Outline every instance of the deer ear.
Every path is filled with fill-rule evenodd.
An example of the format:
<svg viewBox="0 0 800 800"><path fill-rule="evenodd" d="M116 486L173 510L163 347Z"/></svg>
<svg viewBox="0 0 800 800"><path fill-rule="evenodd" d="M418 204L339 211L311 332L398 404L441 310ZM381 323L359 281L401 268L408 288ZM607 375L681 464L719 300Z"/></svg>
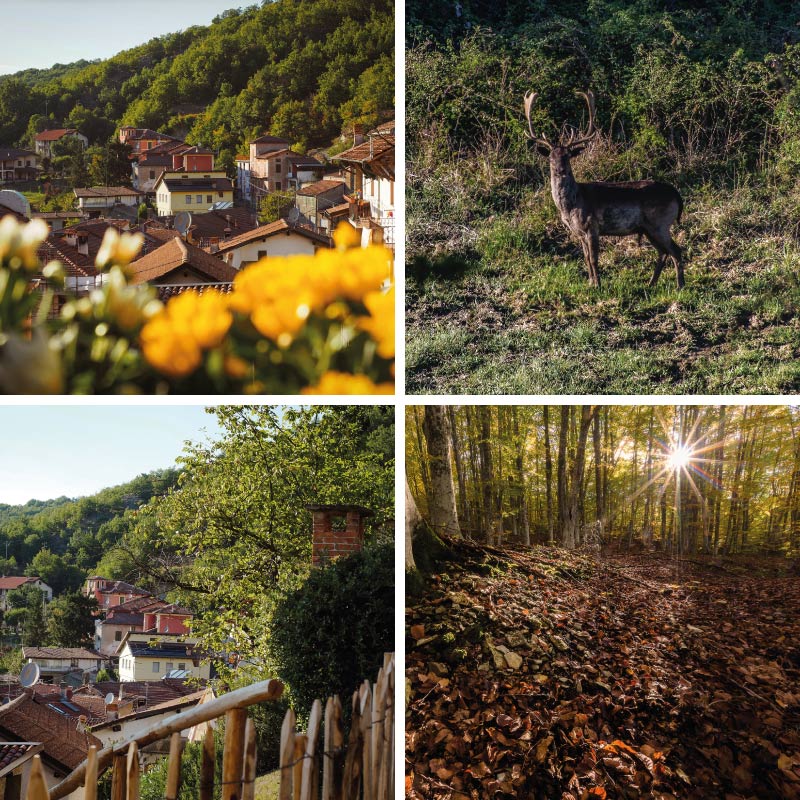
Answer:
<svg viewBox="0 0 800 800"><path fill-rule="evenodd" d="M549 157L551 150L545 146L537 144L536 149L539 154L545 157Z"/></svg>

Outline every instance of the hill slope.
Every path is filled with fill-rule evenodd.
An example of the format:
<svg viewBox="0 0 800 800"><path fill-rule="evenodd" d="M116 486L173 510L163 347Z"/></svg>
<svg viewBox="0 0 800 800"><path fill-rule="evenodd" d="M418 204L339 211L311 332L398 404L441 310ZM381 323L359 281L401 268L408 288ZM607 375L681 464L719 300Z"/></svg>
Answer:
<svg viewBox="0 0 800 800"><path fill-rule="evenodd" d="M145 126L186 136L187 141L234 152L250 138L267 130L307 146L329 143L345 123L356 121L372 124L393 106L393 3L389 0L278 0L269 4L224 12L210 24L159 37L103 61L54 66L51 70L28 70L0 80L0 143L29 145L37 130L64 125L78 128L93 143L107 140L119 124ZM40 114L46 106L50 117Z"/></svg>

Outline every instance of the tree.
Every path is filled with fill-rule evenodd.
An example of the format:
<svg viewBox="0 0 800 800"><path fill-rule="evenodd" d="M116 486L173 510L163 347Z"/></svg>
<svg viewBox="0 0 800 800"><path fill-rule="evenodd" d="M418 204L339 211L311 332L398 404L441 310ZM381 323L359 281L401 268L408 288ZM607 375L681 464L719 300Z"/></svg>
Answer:
<svg viewBox="0 0 800 800"><path fill-rule="evenodd" d="M54 599L48 608L48 619L47 623L48 641L50 645L65 647L74 647L91 646L94 638L95 620L95 614L99 609L96 599L92 597L86 597L79 592L65 594L58 598Z"/></svg>
<svg viewBox="0 0 800 800"><path fill-rule="evenodd" d="M113 141L92 149L89 155L90 160L89 175L92 185L103 186L131 186L131 164L129 156L132 151L129 145Z"/></svg>
<svg viewBox="0 0 800 800"><path fill-rule="evenodd" d="M32 586L24 586L19 589L9 592L7 599L9 607L4 620L7 625L20 628L23 645L32 646L42 646L47 641L47 628L45 618L45 593Z"/></svg>
<svg viewBox="0 0 800 800"><path fill-rule="evenodd" d="M431 474L431 488L429 502L429 509L431 525L435 533L461 538L461 533L459 525L451 465L451 453L447 419L444 406L425 405L424 431L427 445Z"/></svg>
<svg viewBox="0 0 800 800"><path fill-rule="evenodd" d="M275 191L267 193L260 202L259 208L258 219L261 224L268 224L276 221L282 218L286 218L295 204L296 192L285 190L287 191Z"/></svg>

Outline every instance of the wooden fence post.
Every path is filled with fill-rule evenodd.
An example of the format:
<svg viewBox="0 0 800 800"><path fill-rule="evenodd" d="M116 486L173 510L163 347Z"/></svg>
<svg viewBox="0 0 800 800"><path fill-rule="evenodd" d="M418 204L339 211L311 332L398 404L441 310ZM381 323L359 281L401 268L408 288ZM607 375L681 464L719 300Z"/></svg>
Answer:
<svg viewBox="0 0 800 800"><path fill-rule="evenodd" d="M318 800L318 769L319 763L317 754L322 708L320 700L316 699L312 705L306 734L307 740L303 765L303 789L301 793L301 800Z"/></svg>
<svg viewBox="0 0 800 800"><path fill-rule="evenodd" d="M170 740L170 747L167 777L165 791L165 796L166 800L177 800L178 794L180 789L181 773L181 759L183 747L183 742L180 732L174 732Z"/></svg>
<svg viewBox="0 0 800 800"><path fill-rule="evenodd" d="M127 762L127 773L126 792L127 800L139 800L140 770L138 745L132 741L128 749Z"/></svg>
<svg viewBox="0 0 800 800"><path fill-rule="evenodd" d="M279 800L292 800L292 780L293 776L292 765L294 754L295 725L296 719L294 712L290 707L287 711L282 725L280 747L280 755L279 762L281 771L280 778Z"/></svg>
<svg viewBox="0 0 800 800"><path fill-rule="evenodd" d="M255 785L257 761L257 747L255 727L252 719L248 719L245 732L245 755L242 780L243 778L242 800L254 800L255 794Z"/></svg>
<svg viewBox="0 0 800 800"><path fill-rule="evenodd" d="M41 756L35 755L32 760L32 763L27 792L27 800L48 800L48 790L41 762Z"/></svg>
<svg viewBox="0 0 800 800"><path fill-rule="evenodd" d="M228 711L226 715L222 778L222 800L241 800L241 786L244 749L244 738L247 713L247 708L238 708Z"/></svg>
<svg viewBox="0 0 800 800"><path fill-rule="evenodd" d="M304 783L303 776L304 755L306 750L307 740L307 736L294 731L294 747L292 755L292 779L293 783L292 800L300 800L303 790Z"/></svg>
<svg viewBox="0 0 800 800"><path fill-rule="evenodd" d="M90 745L87 755L87 764L84 794L84 800L96 800L97 794L97 782L98 778L97 759L98 749L96 745Z"/></svg>
<svg viewBox="0 0 800 800"><path fill-rule="evenodd" d="M363 796L364 800L374 800L372 792L373 781L372 776L372 765L370 761L372 749L371 745L372 737L371 725L372 721L372 692L369 680L364 680L359 693L361 714L360 721L360 727L362 742L362 776Z"/></svg>
<svg viewBox="0 0 800 800"><path fill-rule="evenodd" d="M215 771L215 745L214 730L209 726L204 737L201 758L200 783L200 800L213 800Z"/></svg>
<svg viewBox="0 0 800 800"><path fill-rule="evenodd" d="M343 734L342 707L338 696L333 696L326 702L324 735L322 800L342 800L342 784L344 759L343 746Z"/></svg>
<svg viewBox="0 0 800 800"><path fill-rule="evenodd" d="M126 796L126 755L123 751L119 753L114 753L112 771L112 777L111 800L125 800Z"/></svg>

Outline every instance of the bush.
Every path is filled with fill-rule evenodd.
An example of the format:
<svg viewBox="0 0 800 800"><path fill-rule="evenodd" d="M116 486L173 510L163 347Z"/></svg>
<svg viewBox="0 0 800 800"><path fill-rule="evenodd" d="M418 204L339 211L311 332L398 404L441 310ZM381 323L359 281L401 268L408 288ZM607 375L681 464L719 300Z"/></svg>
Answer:
<svg viewBox="0 0 800 800"><path fill-rule="evenodd" d="M278 603L271 622L270 652L280 679L284 681L294 708L300 713L307 713L315 699L325 700L329 695L338 694L346 710L353 692L365 678L374 680L383 660L383 654L394 648L394 546L380 543L348 557L336 560L324 567L314 570L301 588L289 594Z"/></svg>

